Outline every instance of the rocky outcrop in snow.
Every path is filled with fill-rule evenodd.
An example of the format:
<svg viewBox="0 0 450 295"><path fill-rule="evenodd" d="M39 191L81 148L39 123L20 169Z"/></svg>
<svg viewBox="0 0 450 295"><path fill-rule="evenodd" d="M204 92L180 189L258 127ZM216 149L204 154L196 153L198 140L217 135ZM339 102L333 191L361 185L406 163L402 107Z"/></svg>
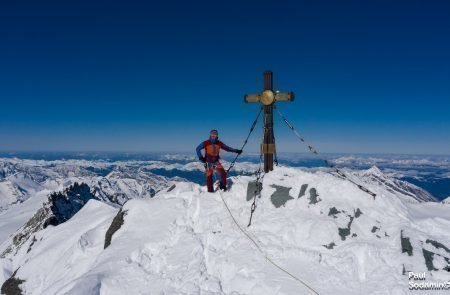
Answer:
<svg viewBox="0 0 450 295"><path fill-rule="evenodd" d="M124 217L126 213L126 211L123 211L121 208L114 218L111 224L106 233L105 238L104 249L106 249L111 243L112 237L114 234L116 232L121 228L124 222Z"/></svg>
<svg viewBox="0 0 450 295"><path fill-rule="evenodd" d="M90 200L97 198L92 194L91 194L89 186L83 183L80 184L76 183L75 184L65 189L64 191L50 194L46 203L34 214L32 218L27 221L13 236L0 246L1 253L0 258L8 257L17 253L24 244L28 243L31 248L35 241L32 237L35 233L45 228L50 225L56 226L68 220L74 215Z"/></svg>
<svg viewBox="0 0 450 295"><path fill-rule="evenodd" d="M1 294L8 295L22 295L22 290L20 289L20 285L25 281L15 277L17 271L15 272L14 272L10 278L5 281L1 287L0 292L1 290Z"/></svg>

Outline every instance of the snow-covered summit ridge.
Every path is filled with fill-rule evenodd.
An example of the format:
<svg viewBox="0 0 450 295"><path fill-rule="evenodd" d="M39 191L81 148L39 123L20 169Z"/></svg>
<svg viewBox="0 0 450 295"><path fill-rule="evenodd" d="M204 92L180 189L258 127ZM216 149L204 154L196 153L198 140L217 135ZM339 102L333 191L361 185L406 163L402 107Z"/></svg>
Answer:
<svg viewBox="0 0 450 295"><path fill-rule="evenodd" d="M409 197L409 198L419 202L437 202L436 198L432 196L429 192L415 185L408 182L397 179L386 175L376 166L373 166L367 170L358 173L361 177L361 178L367 182L382 186L388 190L392 192L396 192L401 195Z"/></svg>
<svg viewBox="0 0 450 295"><path fill-rule="evenodd" d="M248 222L253 191L248 188L254 177L234 177L230 192L206 193L205 188L189 182L177 182L175 187L158 192L152 199L131 199L122 208L123 224L113 233L109 247L104 247L105 235L119 210L99 201L91 201L73 217L61 225L48 227L36 234L36 239L29 252L22 251L8 261L0 260L7 280L16 269L15 278L22 282L18 285L24 294L132 294L149 293L186 294L308 294L306 289L267 262L248 239L238 230L225 207L219 194L223 196L237 222L245 228ZM446 268L446 259L450 259L448 228L450 224L449 205L435 202L410 202L398 192L361 178L365 185L378 195L375 199L361 191L351 183L320 171L313 173L292 168L278 167L264 177L262 196L257 202L257 206L249 232L269 257L323 294L408 294L408 279L401 270L425 271L435 279L450 279Z"/></svg>
<svg viewBox="0 0 450 295"><path fill-rule="evenodd" d="M90 187L83 183L74 183L74 184L60 192L51 193L46 201L27 222L5 241L0 241L0 257L4 258L12 256L22 249L20 248L32 239L32 244L35 239L32 235L50 225L56 226L68 220L74 215L90 200L96 198L91 192Z"/></svg>

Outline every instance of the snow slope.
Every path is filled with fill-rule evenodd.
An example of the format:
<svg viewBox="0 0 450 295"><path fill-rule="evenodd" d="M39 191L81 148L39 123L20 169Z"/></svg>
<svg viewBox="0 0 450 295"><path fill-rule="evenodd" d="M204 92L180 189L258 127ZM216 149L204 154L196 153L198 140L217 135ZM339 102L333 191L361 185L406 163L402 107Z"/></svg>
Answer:
<svg viewBox="0 0 450 295"><path fill-rule="evenodd" d="M28 265L20 268L24 271L29 270L29 281L34 290L24 290L24 294L61 294L58 290L59 286L69 277L75 279L78 272L84 273L95 261L96 255L102 248L104 239L101 234L109 226L110 220L118 210L101 202L92 200L77 214L67 222L55 227L48 227L35 235L35 247L32 246L33 254L27 253L31 243L21 249L14 259L0 259L0 271L3 264L3 275L7 274L11 277L11 267L14 269L23 265ZM59 285L52 286L51 283L58 280L62 280ZM45 289L37 285L44 283ZM50 282L49 286L45 281ZM32 284L37 281L36 285Z"/></svg>
<svg viewBox="0 0 450 295"><path fill-rule="evenodd" d="M34 197L28 199L22 203L17 205L18 206L13 206L6 211L0 212L0 245L11 235L31 218L47 199L50 191L44 190L35 195Z"/></svg>
<svg viewBox="0 0 450 295"><path fill-rule="evenodd" d="M251 177L236 177L229 192L207 193L204 188L192 183L178 182L174 188L159 192L152 199L131 199L122 207L123 222L117 222L117 210L105 203L91 200L72 219L55 227L50 226L36 234L16 255L0 260L4 281L14 273L23 294L310 294L307 288L268 262L265 255L322 294L410 294L407 276L402 273L404 269L427 273L427 278L439 281L450 279L446 266L450 258L450 237L447 232L450 225L450 205L436 202L410 203L397 192L369 182L364 184L378 195L374 199L346 181L320 171L314 173L292 168L278 167L264 178L262 197L258 200L251 227L247 228L252 198ZM261 251L239 230L225 207L221 197L225 200L236 220L256 242ZM111 244L104 249L105 236L112 223L118 230L112 233Z"/></svg>

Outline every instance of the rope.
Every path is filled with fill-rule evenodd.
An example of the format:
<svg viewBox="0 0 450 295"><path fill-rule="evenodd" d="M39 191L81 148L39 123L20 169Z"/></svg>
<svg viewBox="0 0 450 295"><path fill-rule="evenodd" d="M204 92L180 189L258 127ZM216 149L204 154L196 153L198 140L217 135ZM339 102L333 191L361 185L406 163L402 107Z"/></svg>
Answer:
<svg viewBox="0 0 450 295"><path fill-rule="evenodd" d="M243 150L247 143L249 138L255 127L263 109L262 107L261 107L256 118L252 124L252 125L248 134L240 150L244 151ZM234 167L235 163L240 155L241 154L237 154L235 158L231 163L228 169L227 168L226 174Z"/></svg>
<svg viewBox="0 0 450 295"><path fill-rule="evenodd" d="M263 255L265 259L278 269L286 274L306 287L314 294L318 295L319 293L310 286L308 284L279 265L270 258L268 256L262 249L260 245L254 240L246 230L241 227L233 215L231 211L221 193L219 194L222 200L224 205L233 221L238 228L255 246L259 252Z"/></svg>
<svg viewBox="0 0 450 295"><path fill-rule="evenodd" d="M277 107L276 109L278 113L286 124L300 140L302 142L306 144L308 148L313 154L317 155L319 159L320 159L328 166L333 170L341 177L347 180L355 185L361 190L375 198L376 194L372 192L363 186L359 184L351 179L344 173L334 165L330 163L327 159L323 158L313 146L307 144L305 140L304 139L297 131L294 127L278 109Z"/></svg>

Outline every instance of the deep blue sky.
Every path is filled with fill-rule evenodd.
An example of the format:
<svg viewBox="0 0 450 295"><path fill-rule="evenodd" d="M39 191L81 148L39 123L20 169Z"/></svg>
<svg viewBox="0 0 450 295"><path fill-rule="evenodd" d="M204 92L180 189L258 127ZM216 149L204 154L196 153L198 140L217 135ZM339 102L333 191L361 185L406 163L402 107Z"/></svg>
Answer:
<svg viewBox="0 0 450 295"><path fill-rule="evenodd" d="M149 1L135 2L131 1L47 2L2 1L0 7L0 150L139 151L190 151L207 136L210 129L217 128L224 142L236 146L241 144L256 114L257 106L244 104L242 98L245 93L259 92L262 87L262 72L268 68L274 71L276 89L295 91L296 102L279 104L279 108L318 149L325 152L396 153L427 153L450 154L450 1L416 1L288 1L204 1ZM305 151L278 118L275 129L279 151ZM250 150L257 150L257 138L250 143Z"/></svg>

